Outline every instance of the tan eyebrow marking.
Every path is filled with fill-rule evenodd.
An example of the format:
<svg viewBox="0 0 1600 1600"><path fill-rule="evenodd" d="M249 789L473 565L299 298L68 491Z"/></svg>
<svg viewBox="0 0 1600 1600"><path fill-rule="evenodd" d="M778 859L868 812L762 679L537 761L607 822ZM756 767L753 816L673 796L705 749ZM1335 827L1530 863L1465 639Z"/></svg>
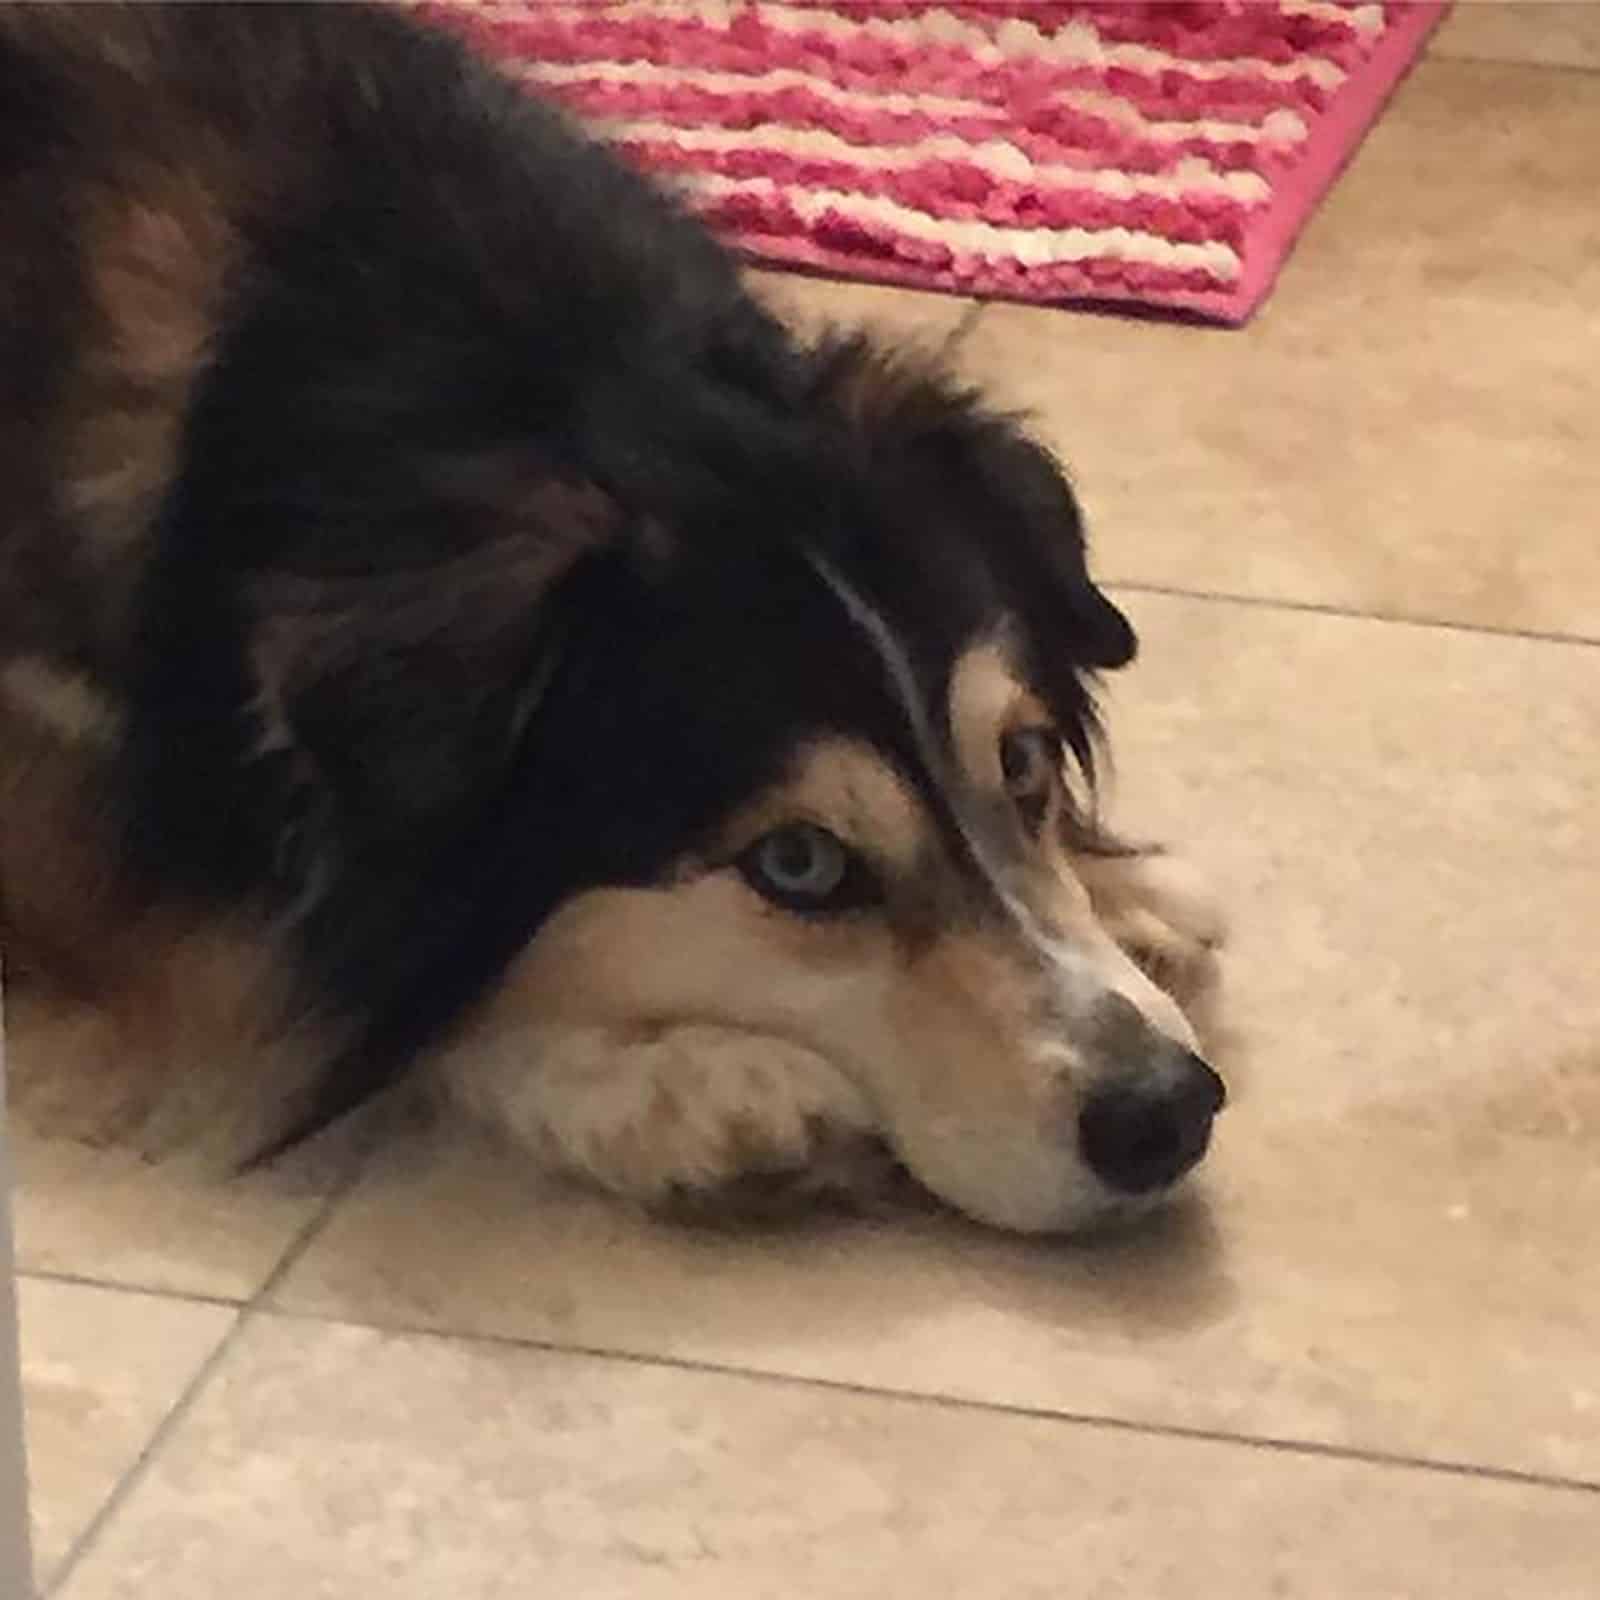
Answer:
<svg viewBox="0 0 1600 1600"><path fill-rule="evenodd" d="M993 791L1002 781L998 741L1006 730L1023 725L1049 724L1049 711L1019 679L1002 643L991 639L965 652L951 676L949 693L950 723L955 753L964 776L977 791Z"/></svg>
<svg viewBox="0 0 1600 1600"><path fill-rule="evenodd" d="M813 741L798 750L791 775L778 783L737 816L723 835L723 848L738 851L772 828L803 819L826 827L855 848L899 871L910 871L936 840L930 819L913 789L884 759L864 743L841 737Z"/></svg>

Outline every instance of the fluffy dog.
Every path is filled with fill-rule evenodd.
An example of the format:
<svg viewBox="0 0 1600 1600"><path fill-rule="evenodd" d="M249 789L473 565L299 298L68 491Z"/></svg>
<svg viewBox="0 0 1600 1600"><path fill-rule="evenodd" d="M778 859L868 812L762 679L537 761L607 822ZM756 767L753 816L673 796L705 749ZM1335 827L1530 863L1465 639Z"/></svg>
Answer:
<svg viewBox="0 0 1600 1600"><path fill-rule="evenodd" d="M1092 814L1093 674L1131 659L1135 635L1087 574L1079 512L1058 466L1015 425L930 367L848 338L801 346L749 295L732 263L694 222L534 99L408 17L360 7L9 8L0 14L0 910L16 985L12 1056L24 1108L45 1123L146 1144L220 1140L240 1156L285 1148L416 1069L531 1153L648 1204L863 1183L884 1151L949 1204L1015 1230L1073 1229L1162 1193L1201 1157L1224 1093L1186 1018L1214 980L1215 918L1153 859L1108 840Z"/></svg>

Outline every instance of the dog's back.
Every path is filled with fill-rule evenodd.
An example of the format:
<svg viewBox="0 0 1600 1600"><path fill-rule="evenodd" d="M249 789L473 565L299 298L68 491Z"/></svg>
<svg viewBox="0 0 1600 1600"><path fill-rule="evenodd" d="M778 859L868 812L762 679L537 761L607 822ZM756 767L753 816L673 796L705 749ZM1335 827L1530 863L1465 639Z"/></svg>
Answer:
<svg viewBox="0 0 1600 1600"><path fill-rule="evenodd" d="M696 390L782 366L782 342L710 239L551 111L409 19L367 6L28 6L0 7L0 899L0 922L13 975L121 1013L118 1049L143 1027L155 1056L204 1053L208 1032L237 1044L296 1008L256 920L283 875L290 758L272 750L276 709L244 672L272 674L274 650L340 683L321 718L326 757L358 793L341 819L351 857L448 830L484 769L473 700L495 679L484 652L536 636L539 586L592 531L593 503L563 475L591 439L621 473L651 470L650 429L683 426ZM399 570L397 589L340 616L339 583ZM471 609L473 589L504 609L476 641L438 625ZM380 703L350 686L360 663L407 652L410 674L384 670ZM517 553L486 530L518 505ZM384 922L383 895L355 893L361 917ZM444 570L482 534L489 557ZM433 575L403 599L405 572ZM275 685L314 702L315 684ZM244 592L266 570L278 587ZM515 438L514 467L494 451ZM251 705L253 726L224 704Z"/></svg>

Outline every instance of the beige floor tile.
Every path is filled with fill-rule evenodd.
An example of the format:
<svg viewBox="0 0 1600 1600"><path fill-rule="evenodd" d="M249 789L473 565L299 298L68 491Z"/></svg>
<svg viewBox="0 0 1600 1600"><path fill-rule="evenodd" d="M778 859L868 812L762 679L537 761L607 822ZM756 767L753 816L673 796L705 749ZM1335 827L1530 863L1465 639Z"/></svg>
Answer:
<svg viewBox="0 0 1600 1600"><path fill-rule="evenodd" d="M1014 307L988 307L963 346L962 364L1008 401L1032 408L1077 474L1095 525L1100 570L1129 581L1600 637L1600 548L1592 509L1600 500L1600 204L1600 76L1434 61L1416 72L1309 229L1266 309L1251 327L1234 333Z"/></svg>
<svg viewBox="0 0 1600 1600"><path fill-rule="evenodd" d="M975 308L971 301L957 297L857 282L850 282L754 269L747 277L755 291L776 312L802 332L816 332L825 326L864 327L893 340L908 340L936 348L952 337Z"/></svg>
<svg viewBox="0 0 1600 1600"><path fill-rule="evenodd" d="M1600 4L1595 0L1460 0L1431 43L1431 52L1438 56L1594 69L1600 69Z"/></svg>
<svg viewBox="0 0 1600 1600"><path fill-rule="evenodd" d="M554 1593L595 1600L1002 1595L1247 1600L1301 1596L1587 1600L1600 1554L1600 1521L1591 1495L1134 1434L561 1355L389 1336L350 1327L257 1322L68 1586L62 1600L308 1597L485 1600Z"/></svg>
<svg viewBox="0 0 1600 1600"><path fill-rule="evenodd" d="M24 1390L38 1575L43 1582L149 1444L153 1433L228 1330L234 1314L227 1309L89 1286L22 1280L19 1286Z"/></svg>
<svg viewBox="0 0 1600 1600"><path fill-rule="evenodd" d="M172 1293L245 1300L261 1287L293 1239L319 1209L333 1174L311 1162L245 1178L199 1174L178 1164L151 1165L128 1153L30 1137L18 1128L15 1138L19 1191L15 1200L19 1265L23 1270L66 1275Z"/></svg>
<svg viewBox="0 0 1600 1600"><path fill-rule="evenodd" d="M1146 660L1117 696L1114 717L1128 816L1190 847L1222 876L1238 925L1232 975L1241 1059L1201 1198L1162 1227L1112 1245L1061 1247L1006 1239L952 1224L826 1226L767 1235L693 1233L636 1221L602 1201L542 1190L511 1165L466 1146L392 1151L284 1283L282 1304L370 1320L516 1335L898 1388L1600 1479L1600 1377L1593 1358L1600 1303L1600 990L1594 983L1600 879L1593 798L1600 792L1600 650L1151 595L1128 601L1145 634Z"/></svg>

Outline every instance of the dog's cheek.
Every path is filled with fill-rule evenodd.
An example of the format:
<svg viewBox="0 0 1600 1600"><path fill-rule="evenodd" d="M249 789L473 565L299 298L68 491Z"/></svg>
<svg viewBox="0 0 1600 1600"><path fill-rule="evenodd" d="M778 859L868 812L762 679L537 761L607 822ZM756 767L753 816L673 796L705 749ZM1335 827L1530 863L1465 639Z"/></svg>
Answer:
<svg viewBox="0 0 1600 1600"><path fill-rule="evenodd" d="M741 1184L757 1200L763 1187L845 1186L840 1175L872 1146L877 1120L862 1091L840 1063L840 1041L870 1031L852 1014L870 958L849 960L825 937L763 907L732 874L723 873L653 890L597 889L571 900L531 941L496 990L434 1064L447 1093L535 1159L652 1206L736 1204Z"/></svg>
<svg viewBox="0 0 1600 1600"><path fill-rule="evenodd" d="M653 888L600 888L577 894L547 920L513 963L480 1014L485 1031L516 1031L535 1025L601 1026L615 1031L650 1030L691 1021L792 1040L849 1072L854 1041L875 1024L884 983L896 960L893 939L881 919L869 916L811 922L769 906L731 870L700 873Z"/></svg>

